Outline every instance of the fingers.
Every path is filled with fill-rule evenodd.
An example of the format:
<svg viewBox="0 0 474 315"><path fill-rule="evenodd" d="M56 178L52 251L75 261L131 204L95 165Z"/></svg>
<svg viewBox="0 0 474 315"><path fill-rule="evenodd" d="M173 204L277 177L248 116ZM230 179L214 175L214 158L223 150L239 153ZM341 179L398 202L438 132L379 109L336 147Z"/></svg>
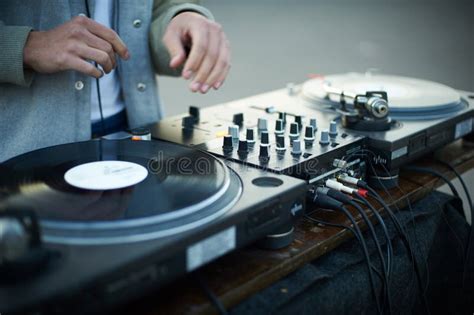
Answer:
<svg viewBox="0 0 474 315"><path fill-rule="evenodd" d="M99 78L103 76L103 75L102 71L90 63L86 61L76 57L77 58L71 58L71 59L68 64L69 64L71 70L75 70L82 73L92 77Z"/></svg>
<svg viewBox="0 0 474 315"><path fill-rule="evenodd" d="M130 57L128 49L124 43L115 31L100 24L90 19L83 17L77 17L76 20L78 23L82 23L91 33L101 38L111 44L115 52L123 59L127 59Z"/></svg>
<svg viewBox="0 0 474 315"><path fill-rule="evenodd" d="M197 28L192 30L191 29L192 46L187 60L184 66L183 71L183 77L186 79L190 79L197 71L207 51L208 43L209 38L208 33L205 29L203 32L202 28Z"/></svg>
<svg viewBox="0 0 474 315"><path fill-rule="evenodd" d="M186 55L182 40L181 40L179 32L178 32L173 29L168 29L165 34L163 38L163 42L169 53L170 57L170 62L169 66L172 68L176 68L182 65L186 58Z"/></svg>
<svg viewBox="0 0 474 315"><path fill-rule="evenodd" d="M80 57L85 59L94 61L101 65L104 70L106 73L110 73L113 69L114 67L113 58L111 59L109 55L105 52L101 50L84 45L79 47L77 52Z"/></svg>
<svg viewBox="0 0 474 315"><path fill-rule="evenodd" d="M85 43L89 46L100 50L103 51L108 54L110 59L112 62L112 68L116 68L116 58L115 53L111 44L104 40L92 34L93 33L86 32L86 34Z"/></svg>
<svg viewBox="0 0 474 315"><path fill-rule="evenodd" d="M217 90L223 83L230 69L230 58L231 60L230 53L229 42L225 39L221 44L219 57L205 83L201 88L201 92L206 93L207 89L203 91L203 86L212 87Z"/></svg>
<svg viewBox="0 0 474 315"><path fill-rule="evenodd" d="M220 36L216 36L213 34L209 34L208 44L209 44L206 52L200 65L199 64L199 69L190 85L190 89L194 92L199 90L204 93L206 93L210 86L204 83L214 67L215 64L218 59L220 52Z"/></svg>

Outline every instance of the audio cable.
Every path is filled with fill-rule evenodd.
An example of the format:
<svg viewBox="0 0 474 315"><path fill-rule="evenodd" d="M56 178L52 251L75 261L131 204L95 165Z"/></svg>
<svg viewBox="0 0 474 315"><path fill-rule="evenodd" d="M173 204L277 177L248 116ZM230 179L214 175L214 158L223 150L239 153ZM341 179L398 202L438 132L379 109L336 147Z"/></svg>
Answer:
<svg viewBox="0 0 474 315"><path fill-rule="evenodd" d="M313 203L315 205L319 207L338 211L342 212L349 220L354 228L356 232L360 237L360 243L366 262L368 270L368 274L371 288L374 298L378 314L382 314L382 310L377 292L374 278L372 268L372 264L368 250L364 239L362 233L350 211L343 205L343 203L327 195L322 194L315 192L310 199Z"/></svg>
<svg viewBox="0 0 474 315"><path fill-rule="evenodd" d="M383 228L385 237L387 242L387 260L384 259L383 251L375 231L374 226L362 207L352 200L352 198L345 194L345 193L357 196L358 192L356 190L341 184L336 181L330 179L325 182L327 187L321 187L317 188L317 192L320 193L325 194L345 204L350 205L355 208L365 222L372 237L383 269L382 273L384 286L384 291L386 299L388 312L390 315L391 309L390 278L391 264L393 253L390 236L389 236L388 231L384 222L380 215L375 211L371 211L377 213L374 215L380 223Z"/></svg>
<svg viewBox="0 0 474 315"><path fill-rule="evenodd" d="M338 180L351 184L355 185L368 191L368 196L374 198L384 209L390 218L403 242L403 243L406 248L414 267L416 276L423 305L428 314L430 313L421 276L421 270L415 255L408 235L403 226L391 209L388 205L378 193L364 181L344 174L338 177ZM430 271L426 270L427 274Z"/></svg>
<svg viewBox="0 0 474 315"><path fill-rule="evenodd" d="M104 120L103 109L101 99L100 86L99 82L99 78L95 78L97 95L98 97L98 101L100 116L100 123L101 133L103 137L105 134L105 124ZM91 17L89 6L89 1L85 0L86 14L88 18L92 18ZM94 61L94 66L103 72L98 66L97 62Z"/></svg>

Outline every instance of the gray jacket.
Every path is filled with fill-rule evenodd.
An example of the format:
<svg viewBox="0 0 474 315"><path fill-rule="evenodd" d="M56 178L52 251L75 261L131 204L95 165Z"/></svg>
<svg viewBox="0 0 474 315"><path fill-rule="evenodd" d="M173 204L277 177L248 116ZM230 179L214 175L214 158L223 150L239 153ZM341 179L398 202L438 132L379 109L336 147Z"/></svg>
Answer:
<svg viewBox="0 0 474 315"><path fill-rule="evenodd" d="M23 49L30 30L48 30L57 26L86 11L85 0L51 0L47 1L27 0L0 0L0 162L19 154L39 148L64 143L86 140L90 138L90 101L91 89L94 79L75 71L69 71L46 75L23 70ZM130 61L118 61L118 71L130 127L136 127L159 120L162 116L162 108L156 86L155 72L166 75L176 75L179 73L169 68L169 56L161 40L165 29L172 17L182 11L196 11L212 19L211 12L196 4L199 1L163 0L144 0L140 1L124 0L116 0L114 16L116 30L129 48L131 56ZM90 8L94 9L94 0L89 0Z"/></svg>

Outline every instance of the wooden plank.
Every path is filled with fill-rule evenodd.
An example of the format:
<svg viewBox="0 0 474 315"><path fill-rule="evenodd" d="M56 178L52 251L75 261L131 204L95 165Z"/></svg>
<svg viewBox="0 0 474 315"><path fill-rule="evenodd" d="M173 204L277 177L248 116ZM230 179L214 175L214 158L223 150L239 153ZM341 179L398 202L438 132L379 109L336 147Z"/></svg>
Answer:
<svg viewBox="0 0 474 315"><path fill-rule="evenodd" d="M295 240L289 247L279 250L263 250L253 246L234 252L206 266L199 271L202 277L209 287L219 298L226 308L229 308L272 284L311 261L321 256L337 247L353 235L348 231L337 228L318 225L306 219L301 219L296 223ZM149 297L133 303L123 309L125 313L130 312L137 314L214 314L218 312L203 290L191 276L177 281L171 285L156 292ZM400 189L395 188L390 191L390 197L385 191L379 191L386 202L399 208L407 207L408 200L412 203L424 197L443 183L430 175L410 172L402 172L400 176ZM461 173L474 168L474 146L458 141L435 153L436 157L448 161L457 167ZM433 168L441 172L450 178L455 178L453 173L435 161L433 156L429 156L417 161L416 165ZM343 215L335 212L319 211L314 216L327 221L349 224Z"/></svg>

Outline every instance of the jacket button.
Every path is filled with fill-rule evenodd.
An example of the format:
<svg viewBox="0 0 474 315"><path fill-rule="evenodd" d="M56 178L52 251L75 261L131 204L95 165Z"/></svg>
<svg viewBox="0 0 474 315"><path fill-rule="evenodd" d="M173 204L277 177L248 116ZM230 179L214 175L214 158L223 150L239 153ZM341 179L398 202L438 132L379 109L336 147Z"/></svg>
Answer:
<svg viewBox="0 0 474 315"><path fill-rule="evenodd" d="M141 92L142 92L146 90L146 84L145 84L141 82L137 84L137 90Z"/></svg>
<svg viewBox="0 0 474 315"><path fill-rule="evenodd" d="M133 26L136 28L140 28L142 24L142 21L139 19L135 19L133 22Z"/></svg>
<svg viewBox="0 0 474 315"><path fill-rule="evenodd" d="M81 81L76 81L75 84L75 89L80 91L81 90L84 88L84 83Z"/></svg>

